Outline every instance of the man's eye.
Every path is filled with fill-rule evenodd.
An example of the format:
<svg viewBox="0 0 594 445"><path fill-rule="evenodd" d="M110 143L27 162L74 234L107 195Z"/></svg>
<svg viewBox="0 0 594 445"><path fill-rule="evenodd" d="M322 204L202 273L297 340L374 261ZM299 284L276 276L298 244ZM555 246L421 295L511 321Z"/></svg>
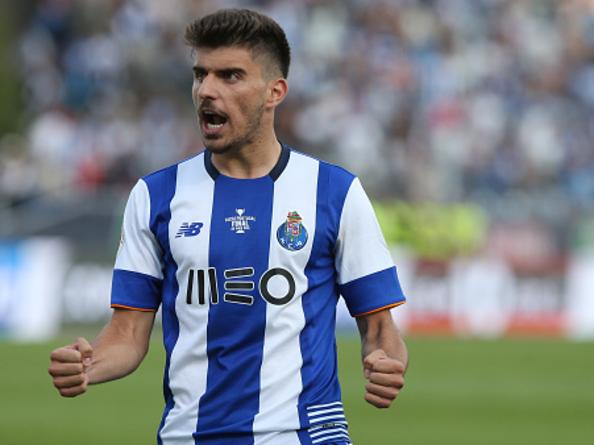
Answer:
<svg viewBox="0 0 594 445"><path fill-rule="evenodd" d="M227 80L232 81L238 81L240 78L240 74L237 72L228 72L225 77L226 77Z"/></svg>
<svg viewBox="0 0 594 445"><path fill-rule="evenodd" d="M202 71L194 70L194 79L199 82L202 82L204 79L206 75L206 73Z"/></svg>

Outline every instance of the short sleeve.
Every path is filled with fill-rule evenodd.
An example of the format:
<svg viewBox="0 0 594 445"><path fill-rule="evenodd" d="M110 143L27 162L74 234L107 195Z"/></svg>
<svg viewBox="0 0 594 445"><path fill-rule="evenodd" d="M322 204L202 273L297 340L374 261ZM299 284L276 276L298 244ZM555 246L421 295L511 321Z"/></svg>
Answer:
<svg viewBox="0 0 594 445"><path fill-rule="evenodd" d="M112 283L111 306L115 308L123 308L150 311L156 311L160 305L163 275L162 268L161 249L150 227L150 201L149 192L146 184L143 180L139 180L131 192L126 206L123 219L121 239L114 267Z"/></svg>
<svg viewBox="0 0 594 445"><path fill-rule="evenodd" d="M363 189L359 180L355 178L351 184L345 199L340 219L340 224L335 253L335 265L338 277L339 290L345 301L351 315L356 317L399 305L406 301L399 282L396 270L370 201Z"/></svg>

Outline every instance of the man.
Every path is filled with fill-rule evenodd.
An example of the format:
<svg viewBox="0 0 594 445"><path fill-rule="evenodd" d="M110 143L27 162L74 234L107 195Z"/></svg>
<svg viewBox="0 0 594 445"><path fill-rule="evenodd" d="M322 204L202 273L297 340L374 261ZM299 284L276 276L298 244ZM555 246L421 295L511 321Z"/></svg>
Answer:
<svg viewBox="0 0 594 445"><path fill-rule="evenodd" d="M124 216L122 239L114 270L112 294L113 318L91 346L85 339L52 352L50 372L61 395L71 397L86 392L88 385L120 378L134 371L146 354L155 313L161 304L166 362L164 381L165 408L158 432L159 444L281 444L350 444L338 383L334 332L336 303L341 293L360 329L367 402L381 408L388 407L403 386L407 351L388 310L404 302L397 276L370 204L357 178L342 169L306 156L279 143L274 132L274 111L287 94L290 53L284 32L273 20L250 10L222 10L193 22L186 30L186 41L195 51L192 95L206 152L142 178L132 190Z"/></svg>

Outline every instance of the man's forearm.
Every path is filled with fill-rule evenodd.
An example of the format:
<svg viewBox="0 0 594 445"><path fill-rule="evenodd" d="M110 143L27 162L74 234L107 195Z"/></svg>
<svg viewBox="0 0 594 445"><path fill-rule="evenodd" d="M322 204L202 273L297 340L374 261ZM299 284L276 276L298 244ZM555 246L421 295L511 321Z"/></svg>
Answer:
<svg viewBox="0 0 594 445"><path fill-rule="evenodd" d="M361 336L362 348L362 357L365 357L375 350L381 349L390 357L398 360L402 362L406 368L408 365L408 350L396 326L393 321L389 310L385 310L371 315L356 319Z"/></svg>
<svg viewBox="0 0 594 445"><path fill-rule="evenodd" d="M365 387L366 391L365 398L367 402L379 408L388 408L396 398L404 385L404 376L408 362L408 354L406 346L399 333L393 321L389 310L383 310L376 313L366 315L358 318L357 322L361 337L362 347L362 361L364 374L367 381Z"/></svg>
<svg viewBox="0 0 594 445"><path fill-rule="evenodd" d="M116 311L110 322L102 331L93 343L93 354L91 363L86 370L91 385L117 379L128 375L138 367L147 353L154 314L138 313L131 311Z"/></svg>

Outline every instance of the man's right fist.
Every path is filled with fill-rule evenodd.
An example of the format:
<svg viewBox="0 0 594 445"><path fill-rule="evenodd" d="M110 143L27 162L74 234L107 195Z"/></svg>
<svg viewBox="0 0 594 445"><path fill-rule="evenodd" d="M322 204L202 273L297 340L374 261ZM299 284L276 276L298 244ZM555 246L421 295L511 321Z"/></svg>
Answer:
<svg viewBox="0 0 594 445"><path fill-rule="evenodd" d="M84 337L79 337L76 343L56 349L52 352L50 357L51 363L48 372L52 377L54 385L62 396L67 397L74 397L83 393L87 390L88 383L88 377L86 372L92 361L93 349L89 342Z"/></svg>

